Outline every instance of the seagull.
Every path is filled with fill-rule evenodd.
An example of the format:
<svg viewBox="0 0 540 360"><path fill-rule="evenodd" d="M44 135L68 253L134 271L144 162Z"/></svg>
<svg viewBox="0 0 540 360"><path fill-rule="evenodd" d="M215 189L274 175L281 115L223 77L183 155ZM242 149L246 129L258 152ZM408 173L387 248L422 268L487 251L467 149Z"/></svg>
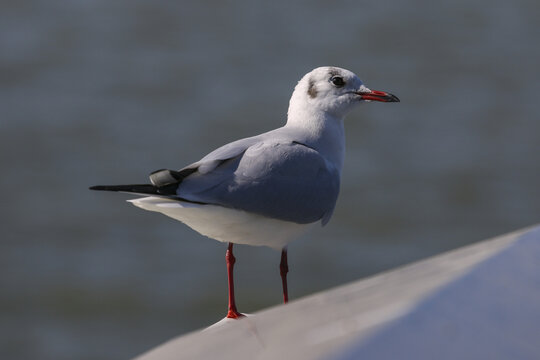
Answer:
<svg viewBox="0 0 540 360"><path fill-rule="evenodd" d="M158 212L180 221L205 236L228 244L226 259L228 279L228 310L226 318L236 319L245 316L237 310L234 293L233 269L236 260L233 254L233 244L243 244L255 246L265 246L281 251L280 271L284 302L288 303L287 275L288 271L287 244L305 233L316 224L326 225L332 216L340 188L340 177L344 161L345 149L344 118L354 108L365 101L400 102L396 96L386 92L371 90L352 72L339 67L327 66L317 68L303 76L296 86L290 100L286 124L279 128L254 136L231 142L211 152L200 160L177 170L162 169L150 173L150 184L117 185L97 185L89 189L131 193L144 196L129 201L135 206L150 211Z"/></svg>

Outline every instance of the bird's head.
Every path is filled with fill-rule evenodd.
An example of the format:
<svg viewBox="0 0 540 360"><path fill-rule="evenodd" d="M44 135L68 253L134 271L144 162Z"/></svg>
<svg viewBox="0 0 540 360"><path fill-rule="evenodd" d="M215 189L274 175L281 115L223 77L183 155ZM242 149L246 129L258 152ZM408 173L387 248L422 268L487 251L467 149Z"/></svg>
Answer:
<svg viewBox="0 0 540 360"><path fill-rule="evenodd" d="M336 67L328 66L316 68L302 78L297 85L291 98L289 109L289 116L291 116L291 112L301 112L313 110L313 111L326 113L338 118L342 118L358 104L367 101L394 102L400 102L397 97L387 92L371 90L365 86L359 78L355 74L348 70Z"/></svg>

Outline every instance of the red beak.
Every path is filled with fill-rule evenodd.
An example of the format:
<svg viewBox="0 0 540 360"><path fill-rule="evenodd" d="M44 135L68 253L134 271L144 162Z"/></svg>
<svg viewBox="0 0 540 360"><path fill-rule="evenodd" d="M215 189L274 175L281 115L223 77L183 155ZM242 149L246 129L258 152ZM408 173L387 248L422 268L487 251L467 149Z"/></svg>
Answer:
<svg viewBox="0 0 540 360"><path fill-rule="evenodd" d="M399 98L392 94L386 92L380 91L371 90L370 92L357 92L357 93L363 100L367 100L385 102L400 102Z"/></svg>

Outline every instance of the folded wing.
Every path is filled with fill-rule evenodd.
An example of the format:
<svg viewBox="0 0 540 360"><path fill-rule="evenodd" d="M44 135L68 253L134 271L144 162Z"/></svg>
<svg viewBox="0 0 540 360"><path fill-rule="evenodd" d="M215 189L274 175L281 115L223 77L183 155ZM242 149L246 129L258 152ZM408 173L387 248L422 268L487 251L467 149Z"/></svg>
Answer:
<svg viewBox="0 0 540 360"><path fill-rule="evenodd" d="M255 138L248 138L239 143L232 143L208 155L200 161L180 170L187 174L186 169L192 169L190 174L182 178L176 191L178 197L193 202L214 204L255 213L265 216L298 223L309 223L322 220L323 225L327 223L332 214L339 191L340 176L338 171L315 150L302 144L291 141L261 141Z"/></svg>

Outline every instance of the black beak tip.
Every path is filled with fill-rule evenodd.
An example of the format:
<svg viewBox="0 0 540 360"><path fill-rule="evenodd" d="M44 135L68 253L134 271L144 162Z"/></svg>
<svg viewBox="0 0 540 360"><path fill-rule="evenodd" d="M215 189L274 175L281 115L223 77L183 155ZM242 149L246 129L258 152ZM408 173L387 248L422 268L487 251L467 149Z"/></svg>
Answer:
<svg viewBox="0 0 540 360"><path fill-rule="evenodd" d="M389 102L400 102L400 99L396 96L392 94L388 94L389 96Z"/></svg>

